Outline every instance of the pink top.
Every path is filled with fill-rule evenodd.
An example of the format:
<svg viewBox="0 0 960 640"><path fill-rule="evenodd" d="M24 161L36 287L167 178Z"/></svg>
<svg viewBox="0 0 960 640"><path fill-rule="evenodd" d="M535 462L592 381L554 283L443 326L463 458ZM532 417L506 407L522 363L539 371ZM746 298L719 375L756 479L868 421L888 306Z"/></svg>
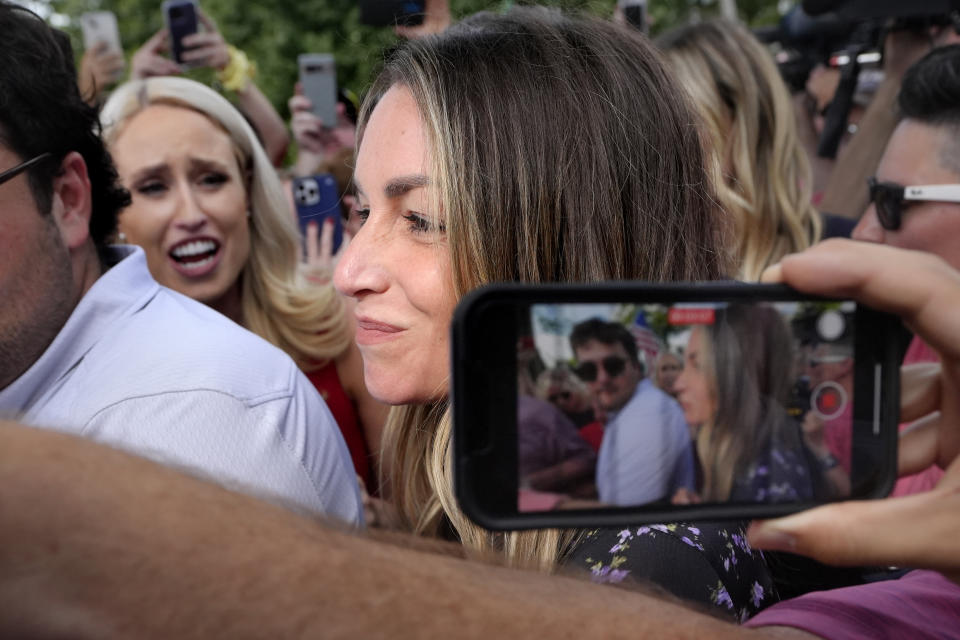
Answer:
<svg viewBox="0 0 960 640"><path fill-rule="evenodd" d="M922 640L960 637L960 587L936 572L918 570L909 573L897 580L882 581L827 591L814 592L776 604L761 612L743 625L749 627L782 626L796 628L829 640L857 640L865 638L880 638Z"/></svg>
<svg viewBox="0 0 960 640"><path fill-rule="evenodd" d="M938 466L932 466L919 473L902 477L898 480L890 496L902 496L925 492L931 490L937 484L944 473ZM909 346L903 361L903 365L927 362L939 362L939 358L936 352L921 339L915 336ZM901 431L913 423L904 423L899 426Z"/></svg>

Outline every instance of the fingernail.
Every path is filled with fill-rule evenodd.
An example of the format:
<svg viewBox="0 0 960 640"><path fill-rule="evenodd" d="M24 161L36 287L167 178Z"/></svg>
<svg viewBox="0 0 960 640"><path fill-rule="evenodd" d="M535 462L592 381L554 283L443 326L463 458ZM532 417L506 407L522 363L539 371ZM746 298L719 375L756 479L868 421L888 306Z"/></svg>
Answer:
<svg viewBox="0 0 960 640"><path fill-rule="evenodd" d="M776 551L784 551L791 552L796 550L797 546L797 541L795 537L789 533L765 523L755 523L748 528L747 537L749 543L753 548Z"/></svg>
<svg viewBox="0 0 960 640"><path fill-rule="evenodd" d="M782 281L782 266L780 262L778 262L766 268L762 273L760 278L761 282L778 282Z"/></svg>

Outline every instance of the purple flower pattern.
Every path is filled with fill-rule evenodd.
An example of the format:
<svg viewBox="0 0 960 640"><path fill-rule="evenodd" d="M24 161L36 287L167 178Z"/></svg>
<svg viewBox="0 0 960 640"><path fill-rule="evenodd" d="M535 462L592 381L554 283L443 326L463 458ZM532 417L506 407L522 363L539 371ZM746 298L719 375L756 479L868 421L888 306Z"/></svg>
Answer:
<svg viewBox="0 0 960 640"><path fill-rule="evenodd" d="M790 502L811 499L813 495L813 485L809 469L803 462L801 453L793 448L770 447L766 456L737 477L731 490L730 500L737 502Z"/></svg>
<svg viewBox="0 0 960 640"><path fill-rule="evenodd" d="M752 549L748 543L742 526L707 524L695 526L676 523L640 526L618 530L603 529L586 532L579 546L568 556L568 565L586 567L593 582L607 584L618 584L630 581L652 581L681 597L689 598L715 607L738 620L744 620L777 600L776 594L763 554Z"/></svg>

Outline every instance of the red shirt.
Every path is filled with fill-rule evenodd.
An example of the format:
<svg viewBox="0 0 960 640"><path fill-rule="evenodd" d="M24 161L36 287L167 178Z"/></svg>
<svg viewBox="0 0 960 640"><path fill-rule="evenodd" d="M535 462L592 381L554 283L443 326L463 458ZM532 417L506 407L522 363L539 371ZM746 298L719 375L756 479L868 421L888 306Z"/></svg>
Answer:
<svg viewBox="0 0 960 640"><path fill-rule="evenodd" d="M369 447L361 428L355 406L347 395L340 381L334 361L330 361L324 367L304 373L317 390L330 410L347 444L356 472L364 481L369 491L373 490L376 485L371 470Z"/></svg>

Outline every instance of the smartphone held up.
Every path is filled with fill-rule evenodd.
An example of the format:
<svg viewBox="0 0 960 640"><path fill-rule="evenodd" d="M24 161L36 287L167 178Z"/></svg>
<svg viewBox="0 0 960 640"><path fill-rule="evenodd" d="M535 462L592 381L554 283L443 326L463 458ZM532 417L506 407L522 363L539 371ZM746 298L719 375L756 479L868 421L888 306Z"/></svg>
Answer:
<svg viewBox="0 0 960 640"><path fill-rule="evenodd" d="M183 38L198 32L199 28L198 5L196 0L164 0L162 7L165 24L169 34L171 55L172 59L177 63L182 65L186 64L183 57L186 48L183 43Z"/></svg>
<svg viewBox="0 0 960 640"><path fill-rule="evenodd" d="M319 174L311 176L294 178L292 185L293 196L301 231L301 236L305 238L307 225L312 222L318 225L318 229L322 229L325 222L329 219L333 224L332 252L335 254L339 249L343 241L343 219L341 213L340 196L335 178L329 174Z"/></svg>
<svg viewBox="0 0 960 640"><path fill-rule="evenodd" d="M490 529L619 525L682 520L769 517L834 500L879 497L888 493L895 476L899 373L895 318L849 301L804 297L784 286L711 284L669 286L620 283L587 287L502 285L483 288L467 296L458 308L453 325L453 399L456 492L467 515Z"/></svg>
<svg viewBox="0 0 960 640"><path fill-rule="evenodd" d="M322 53L307 53L298 56L299 80L303 94L311 101L312 111L321 121L326 128L334 128L337 124L337 107L338 91L334 55Z"/></svg>
<svg viewBox="0 0 960 640"><path fill-rule="evenodd" d="M80 18L80 22L85 50L95 49L99 46L104 46L106 52L123 54L116 15L109 11L84 12Z"/></svg>

